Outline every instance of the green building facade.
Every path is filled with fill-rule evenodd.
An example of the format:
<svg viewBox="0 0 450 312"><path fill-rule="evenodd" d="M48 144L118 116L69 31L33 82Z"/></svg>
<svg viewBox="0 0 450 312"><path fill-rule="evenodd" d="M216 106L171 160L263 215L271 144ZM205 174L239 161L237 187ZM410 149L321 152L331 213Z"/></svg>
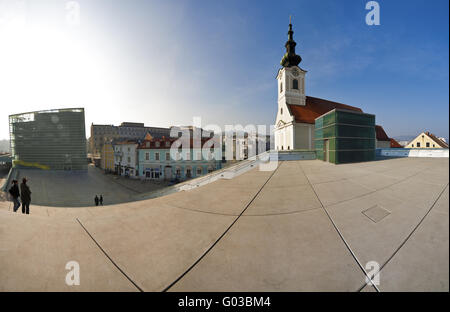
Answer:
<svg viewBox="0 0 450 312"><path fill-rule="evenodd" d="M375 115L342 109L335 109L315 119L315 146L317 159L319 159L336 164L367 161L371 161L375 159L376 142L375 125Z"/></svg>
<svg viewBox="0 0 450 312"><path fill-rule="evenodd" d="M10 138L12 162L14 168L36 168L54 170L87 170L86 136L85 135L85 116L83 108L75 108L73 109L61 109L41 111L12 115L9 116Z"/></svg>

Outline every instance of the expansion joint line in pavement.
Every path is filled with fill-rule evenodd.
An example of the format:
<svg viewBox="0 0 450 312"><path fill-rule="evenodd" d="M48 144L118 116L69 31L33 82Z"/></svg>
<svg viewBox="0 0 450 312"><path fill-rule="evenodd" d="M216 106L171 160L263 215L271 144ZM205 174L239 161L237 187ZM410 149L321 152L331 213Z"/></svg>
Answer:
<svg viewBox="0 0 450 312"><path fill-rule="evenodd" d="M197 265L215 246L228 232L244 213L253 202L278 169L282 164L283 162L282 160L279 165L277 167L271 174L255 195L252 198L244 208L241 212L228 227L218 238L192 265L173 282L162 291L166 292L171 288L179 281Z"/></svg>
<svg viewBox="0 0 450 312"><path fill-rule="evenodd" d="M320 202L321 206L338 234L348 250L353 258L369 281L371 281L372 280L360 262L356 255L351 248L338 228L334 221L331 217L327 210L320 199L314 187L311 183L308 177L305 173L303 169L299 163L299 167L302 172L305 176L315 195L319 202ZM377 292L381 292L380 291L374 283L373 285Z"/></svg>
<svg viewBox="0 0 450 312"><path fill-rule="evenodd" d="M429 214L436 204L441 197L445 190L448 188L449 184L447 183L436 199L419 222L413 229L410 233L399 246L389 258L383 263L379 269L378 274L383 269L398 252L406 243L423 222L425 219ZM360 291L368 284L366 283L358 290ZM372 278L374 277L373 275Z"/></svg>
<svg viewBox="0 0 450 312"><path fill-rule="evenodd" d="M145 291L140 287L122 270L106 252L101 246L89 232L84 226L78 218L76 218L76 219L80 225L93 241L104 254L110 261L125 277L126 278L141 292Z"/></svg>

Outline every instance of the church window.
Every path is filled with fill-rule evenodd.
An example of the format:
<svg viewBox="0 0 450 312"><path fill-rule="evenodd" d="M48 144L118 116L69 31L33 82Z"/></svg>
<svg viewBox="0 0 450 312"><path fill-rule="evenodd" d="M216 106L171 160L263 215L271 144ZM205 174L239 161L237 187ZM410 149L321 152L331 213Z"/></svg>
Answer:
<svg viewBox="0 0 450 312"><path fill-rule="evenodd" d="M297 89L298 91L298 81L299 80L295 79L293 81L293 89Z"/></svg>
<svg viewBox="0 0 450 312"><path fill-rule="evenodd" d="M283 108L280 109L280 114L283 114Z"/></svg>
<svg viewBox="0 0 450 312"><path fill-rule="evenodd" d="M283 83L280 83L280 93L284 92L283 91Z"/></svg>

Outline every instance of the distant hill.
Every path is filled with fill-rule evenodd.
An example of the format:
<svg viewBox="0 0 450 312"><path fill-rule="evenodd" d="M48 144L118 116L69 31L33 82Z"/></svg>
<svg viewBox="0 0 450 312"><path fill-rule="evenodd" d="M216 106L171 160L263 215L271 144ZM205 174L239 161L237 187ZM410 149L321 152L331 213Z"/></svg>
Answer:
<svg viewBox="0 0 450 312"><path fill-rule="evenodd" d="M0 152L10 152L10 144L9 140L0 140Z"/></svg>
<svg viewBox="0 0 450 312"><path fill-rule="evenodd" d="M394 136L393 138L398 141L407 141L409 142L414 139L417 135L413 136L415 135L405 135L401 136Z"/></svg>

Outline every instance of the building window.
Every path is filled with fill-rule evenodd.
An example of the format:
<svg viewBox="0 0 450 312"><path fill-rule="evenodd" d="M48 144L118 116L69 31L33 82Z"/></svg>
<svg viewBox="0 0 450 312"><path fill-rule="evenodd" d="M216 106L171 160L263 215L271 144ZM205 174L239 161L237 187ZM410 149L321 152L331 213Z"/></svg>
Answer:
<svg viewBox="0 0 450 312"><path fill-rule="evenodd" d="M430 143L428 141L426 144L426 147L430 147Z"/></svg>
<svg viewBox="0 0 450 312"><path fill-rule="evenodd" d="M170 153L168 152L166 152L166 161L170 161Z"/></svg>
<svg viewBox="0 0 450 312"><path fill-rule="evenodd" d="M187 151L186 155L185 153L186 157L185 160L190 160L190 151Z"/></svg>
<svg viewBox="0 0 450 312"><path fill-rule="evenodd" d="M280 109L280 114L283 114L283 108Z"/></svg>
<svg viewBox="0 0 450 312"><path fill-rule="evenodd" d="M202 154L199 150L197 153L197 160L202 160Z"/></svg>
<svg viewBox="0 0 450 312"><path fill-rule="evenodd" d="M170 142L168 141L166 141L165 144L166 147L170 147Z"/></svg>
<svg viewBox="0 0 450 312"><path fill-rule="evenodd" d="M418 142L417 145L418 148L420 148L420 142Z"/></svg>
<svg viewBox="0 0 450 312"><path fill-rule="evenodd" d="M281 81L280 86L280 93L284 92L283 91L283 84Z"/></svg>
<svg viewBox="0 0 450 312"><path fill-rule="evenodd" d="M155 154L155 160L158 161L160 160L159 155L159 154L157 151Z"/></svg>
<svg viewBox="0 0 450 312"><path fill-rule="evenodd" d="M201 167L197 167L197 175L201 175L202 173L202 168Z"/></svg>
<svg viewBox="0 0 450 312"><path fill-rule="evenodd" d="M145 154L145 159L148 160L149 160L149 154L147 151Z"/></svg>
<svg viewBox="0 0 450 312"><path fill-rule="evenodd" d="M155 141L155 146L158 147L160 146L160 142L158 140L156 143Z"/></svg>
<svg viewBox="0 0 450 312"><path fill-rule="evenodd" d="M412 147L414 147L414 144L412 144Z"/></svg>
<svg viewBox="0 0 450 312"><path fill-rule="evenodd" d="M298 91L298 81L299 80L295 79L293 81L293 89L297 89Z"/></svg>
<svg viewBox="0 0 450 312"><path fill-rule="evenodd" d="M146 142L146 147L149 148L150 146L150 142Z"/></svg>
<svg viewBox="0 0 450 312"><path fill-rule="evenodd" d="M129 156L127 159L128 163L131 163L131 158Z"/></svg>
<svg viewBox="0 0 450 312"><path fill-rule="evenodd" d="M435 144L433 144L433 147L435 147Z"/></svg>
<svg viewBox="0 0 450 312"><path fill-rule="evenodd" d="M128 152L130 152L130 147L128 147Z"/></svg>

